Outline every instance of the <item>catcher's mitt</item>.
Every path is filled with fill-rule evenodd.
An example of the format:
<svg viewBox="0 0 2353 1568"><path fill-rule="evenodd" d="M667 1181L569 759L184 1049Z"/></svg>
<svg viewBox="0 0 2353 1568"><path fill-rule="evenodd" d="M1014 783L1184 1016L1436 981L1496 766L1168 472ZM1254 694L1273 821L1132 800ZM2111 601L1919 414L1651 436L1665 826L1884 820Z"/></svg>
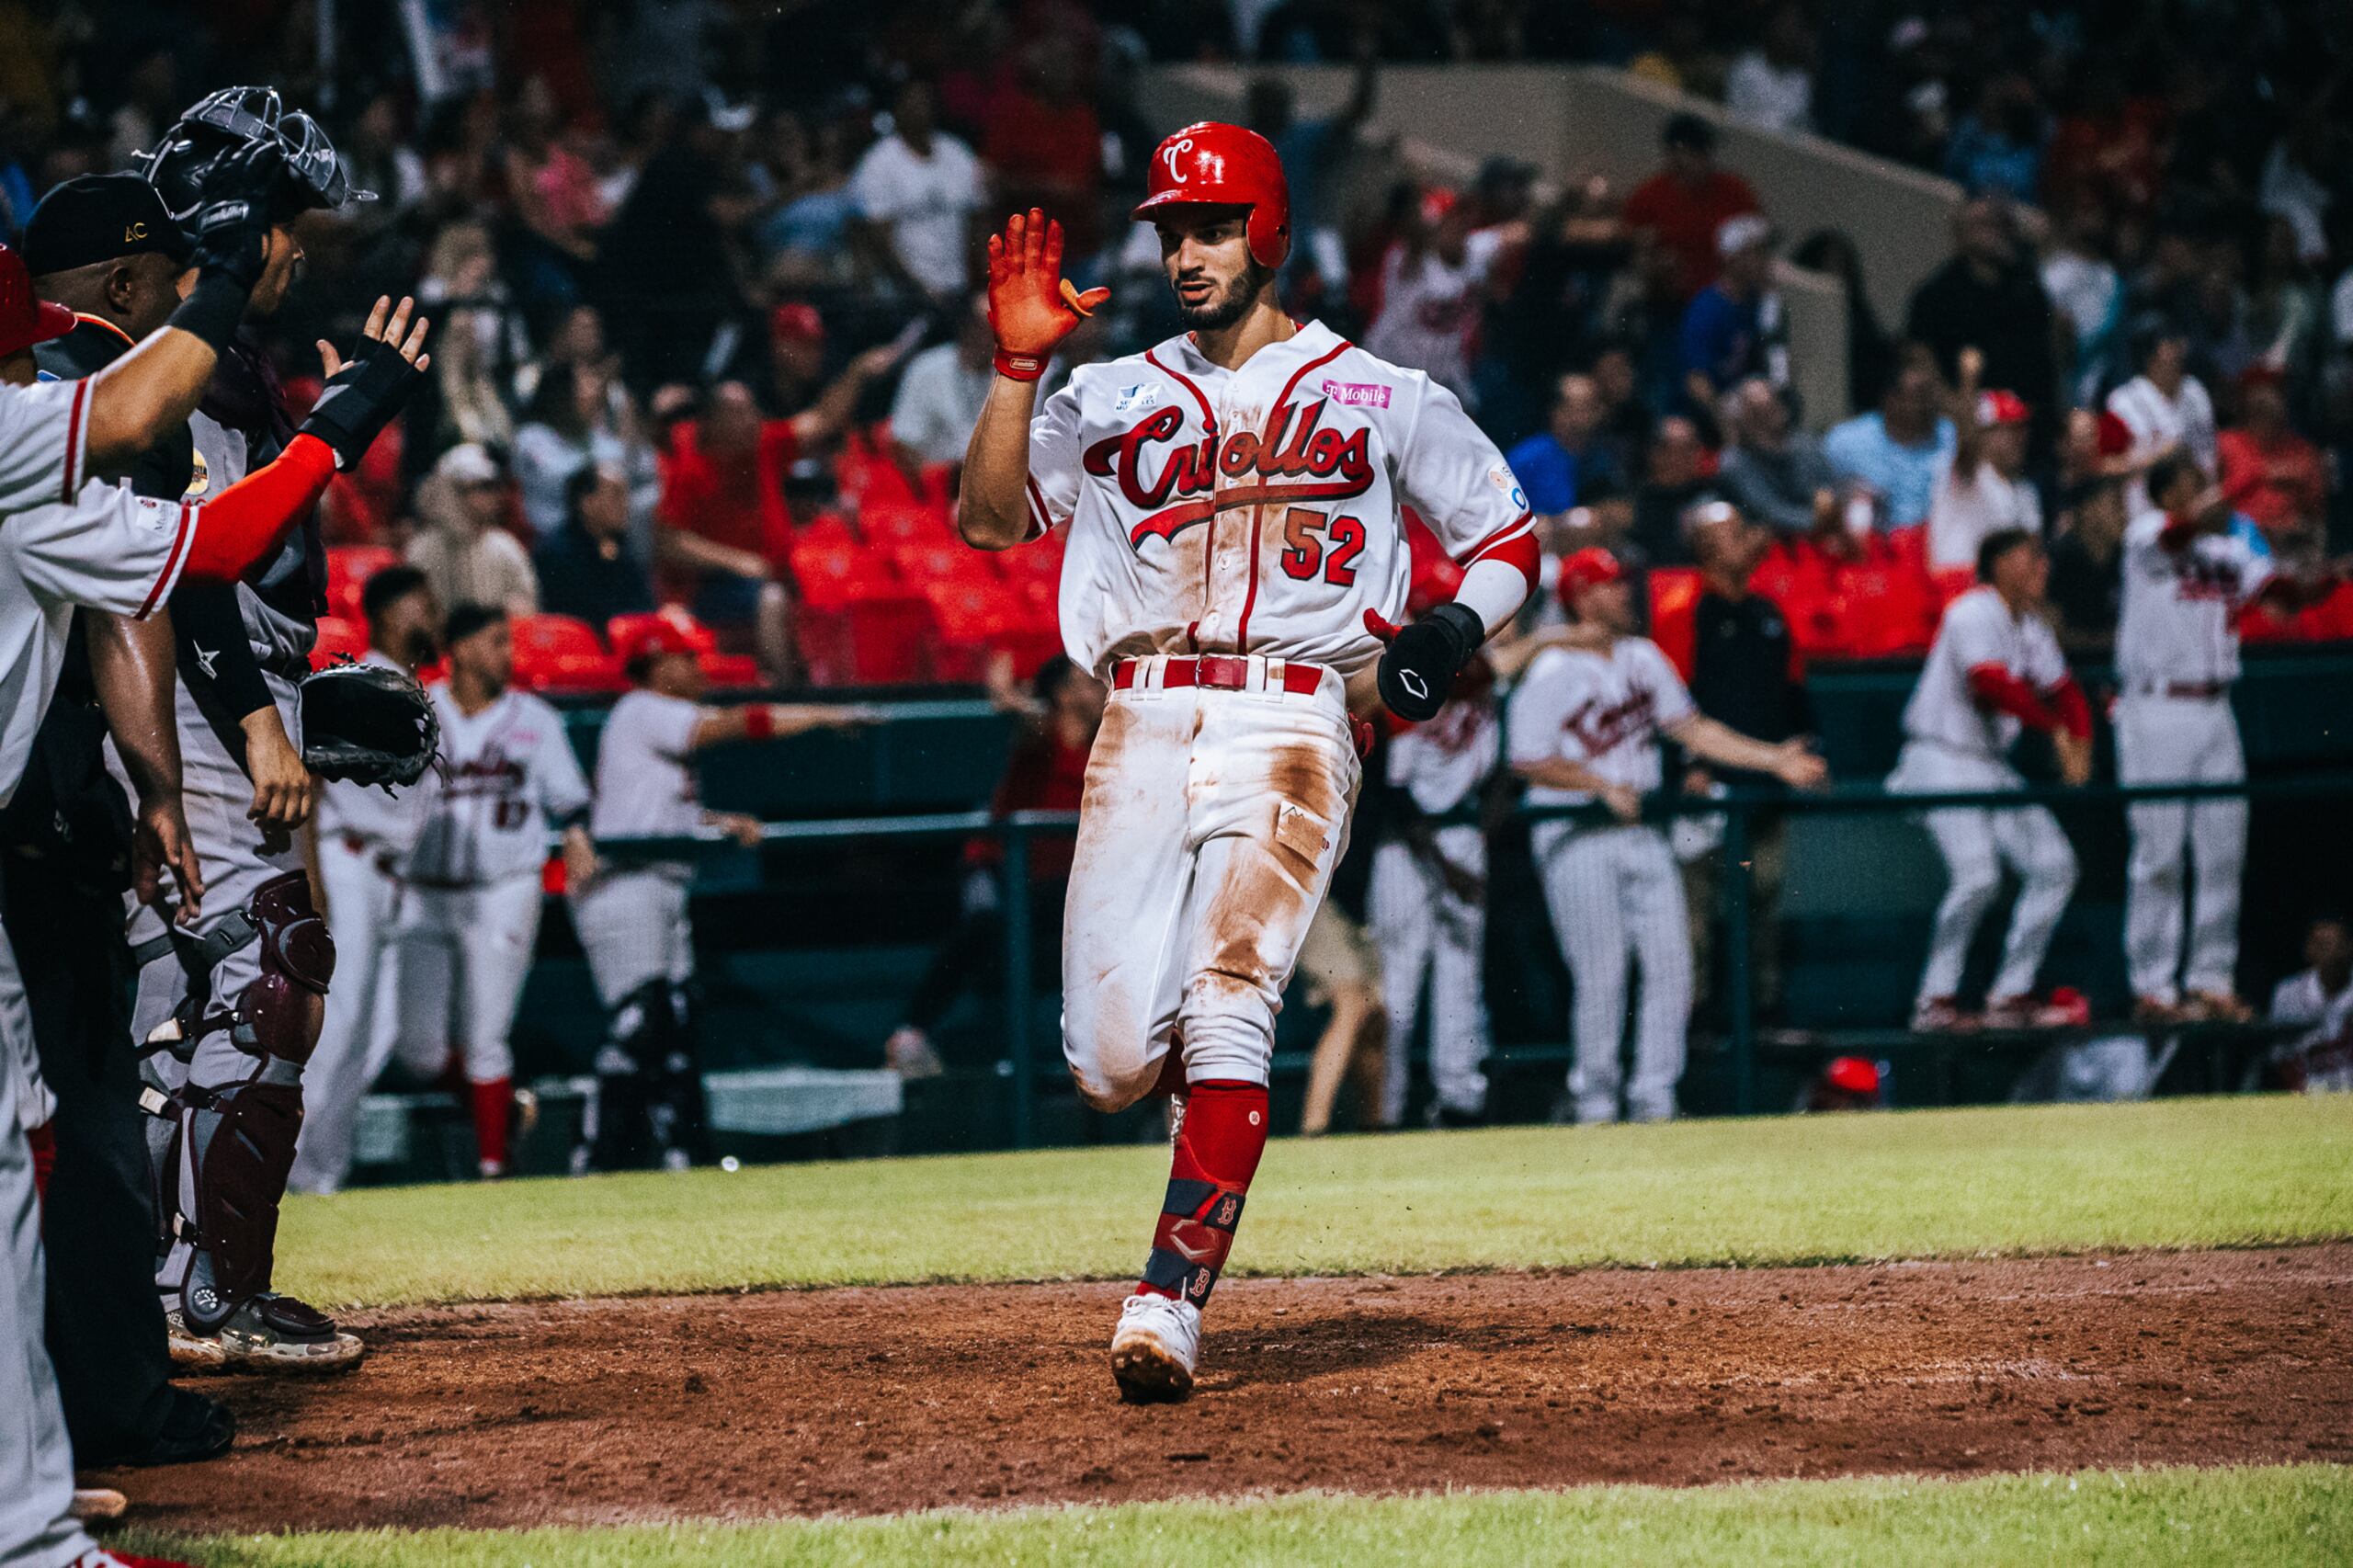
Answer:
<svg viewBox="0 0 2353 1568"><path fill-rule="evenodd" d="M436 758L439 738L438 719L425 688L412 676L385 665L345 660L311 674L298 687L298 721L305 766L324 778L392 786L415 783Z"/></svg>

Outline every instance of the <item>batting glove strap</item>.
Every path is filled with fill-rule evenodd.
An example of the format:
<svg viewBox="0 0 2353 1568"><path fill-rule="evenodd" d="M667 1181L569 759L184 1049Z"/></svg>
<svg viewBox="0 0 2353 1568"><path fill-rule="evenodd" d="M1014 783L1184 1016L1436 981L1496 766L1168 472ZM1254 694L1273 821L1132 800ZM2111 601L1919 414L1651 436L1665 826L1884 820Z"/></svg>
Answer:
<svg viewBox="0 0 2353 1568"><path fill-rule="evenodd" d="M1382 701L1395 715L1411 722L1423 722L1434 717L1447 701L1456 675L1476 652L1486 633L1476 613L1455 602L1438 606L1430 614L1397 631L1379 664L1376 681Z"/></svg>
<svg viewBox="0 0 2353 1568"><path fill-rule="evenodd" d="M995 353L994 365L996 372L1009 379L1021 381L1035 381L1042 376L1048 362L1045 356L1020 353L1000 348Z"/></svg>

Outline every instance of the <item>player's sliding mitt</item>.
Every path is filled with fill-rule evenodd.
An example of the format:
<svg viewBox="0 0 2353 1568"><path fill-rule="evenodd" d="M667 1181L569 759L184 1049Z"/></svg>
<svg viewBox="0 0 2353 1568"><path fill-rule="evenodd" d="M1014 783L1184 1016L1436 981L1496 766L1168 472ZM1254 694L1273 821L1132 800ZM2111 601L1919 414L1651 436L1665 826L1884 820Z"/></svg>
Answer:
<svg viewBox="0 0 2353 1568"><path fill-rule="evenodd" d="M1476 613L1459 603L1439 604L1428 614L1399 629L1369 609L1364 613L1367 629L1388 643L1377 669L1378 691L1384 704L1401 719L1416 723L1431 720L1446 703L1457 675L1478 651L1486 633Z"/></svg>
<svg viewBox="0 0 2353 1568"><path fill-rule="evenodd" d="M415 784L438 755L439 731L433 706L424 687L407 674L383 665L345 661L311 674L298 687L298 722L305 766L323 778L388 786Z"/></svg>
<svg viewBox="0 0 2353 1568"><path fill-rule="evenodd" d="M1035 381L1042 374L1055 347L1108 297L1108 289L1097 288L1082 293L1060 274L1063 242L1062 227L1033 207L1027 215L1012 214L1002 235L991 235L988 242L988 319L996 341L995 366L998 372L1017 381Z"/></svg>

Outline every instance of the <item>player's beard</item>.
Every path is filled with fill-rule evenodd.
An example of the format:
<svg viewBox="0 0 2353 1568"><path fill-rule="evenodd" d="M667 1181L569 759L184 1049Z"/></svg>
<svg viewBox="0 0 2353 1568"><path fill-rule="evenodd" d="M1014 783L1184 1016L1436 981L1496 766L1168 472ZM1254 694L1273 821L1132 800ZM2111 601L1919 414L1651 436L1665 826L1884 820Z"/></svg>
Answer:
<svg viewBox="0 0 2353 1568"><path fill-rule="evenodd" d="M1243 271L1205 306L1187 306L1181 295L1176 296L1179 313L1188 330L1219 332L1236 324L1256 301L1274 272L1253 258L1247 259Z"/></svg>

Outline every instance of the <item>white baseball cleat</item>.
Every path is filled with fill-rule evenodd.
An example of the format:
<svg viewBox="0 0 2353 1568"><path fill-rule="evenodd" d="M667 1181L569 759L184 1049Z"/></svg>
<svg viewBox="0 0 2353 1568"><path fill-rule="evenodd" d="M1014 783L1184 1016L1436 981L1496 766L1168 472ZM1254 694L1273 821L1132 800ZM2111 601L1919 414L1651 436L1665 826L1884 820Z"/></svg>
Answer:
<svg viewBox="0 0 2353 1568"><path fill-rule="evenodd" d="M1126 1299L1111 1346L1111 1368L1122 1398L1133 1403L1183 1400L1190 1392L1199 1347L1201 1312L1191 1303L1155 1294L1136 1294Z"/></svg>

